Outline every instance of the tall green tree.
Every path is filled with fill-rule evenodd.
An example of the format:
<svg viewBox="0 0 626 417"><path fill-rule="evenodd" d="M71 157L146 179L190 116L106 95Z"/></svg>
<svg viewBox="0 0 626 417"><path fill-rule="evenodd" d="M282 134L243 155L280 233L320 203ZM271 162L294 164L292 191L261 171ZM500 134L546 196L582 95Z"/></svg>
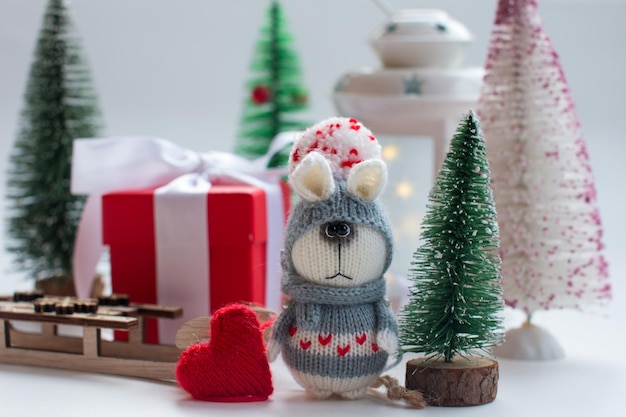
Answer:
<svg viewBox="0 0 626 417"><path fill-rule="evenodd" d="M502 319L499 314L503 307L498 246L498 228L485 147L479 122L474 113L470 112L460 124L429 196L427 212L423 221L421 236L422 244L414 254L409 301L401 313L400 322L400 343L402 352L422 352L429 357L443 358L448 363L457 355L462 355L476 349L485 350L502 342L503 334Z"/></svg>
<svg viewBox="0 0 626 417"><path fill-rule="evenodd" d="M8 243L8 250L14 253L17 264L38 279L52 276L72 278L72 255L77 225L85 199L71 195L70 189L72 142L74 138L99 136L101 130L100 113L88 66L82 56L80 41L76 34L66 2L62 0L49 0L47 6L38 38L27 84L17 137L10 159L7 193L10 202L8 231L11 239Z"/></svg>
<svg viewBox="0 0 626 417"><path fill-rule="evenodd" d="M301 111L308 107L308 94L303 84L298 55L292 45L293 41L283 10L278 1L273 0L268 9L251 65L252 77L246 84L247 92L235 152L249 158L256 158L266 153L273 138L279 133L284 131L304 129L310 125L310 121L300 121L293 117L293 113ZM278 166L287 164L288 151L284 151L270 161L270 166Z"/></svg>

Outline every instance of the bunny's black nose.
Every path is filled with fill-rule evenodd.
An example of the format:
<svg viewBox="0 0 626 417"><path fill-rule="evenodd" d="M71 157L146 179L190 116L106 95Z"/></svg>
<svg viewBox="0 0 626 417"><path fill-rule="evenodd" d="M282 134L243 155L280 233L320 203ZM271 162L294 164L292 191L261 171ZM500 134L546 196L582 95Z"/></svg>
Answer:
<svg viewBox="0 0 626 417"><path fill-rule="evenodd" d="M332 222L334 223L329 223L324 226L322 225L325 236L330 239L344 239L348 237L352 232L351 225L347 223L343 222Z"/></svg>

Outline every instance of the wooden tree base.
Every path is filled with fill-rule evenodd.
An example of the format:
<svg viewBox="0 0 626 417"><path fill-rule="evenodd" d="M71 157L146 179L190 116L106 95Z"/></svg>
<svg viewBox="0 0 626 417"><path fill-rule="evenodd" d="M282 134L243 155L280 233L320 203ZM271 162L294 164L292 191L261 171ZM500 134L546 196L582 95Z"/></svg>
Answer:
<svg viewBox="0 0 626 417"><path fill-rule="evenodd" d="M485 404L493 401L497 395L498 371L498 363L491 359L476 357L463 358L457 357L448 363L443 360L435 359L426 362L422 359L415 359L406 363L406 388L421 391L428 404L434 406L468 406Z"/></svg>

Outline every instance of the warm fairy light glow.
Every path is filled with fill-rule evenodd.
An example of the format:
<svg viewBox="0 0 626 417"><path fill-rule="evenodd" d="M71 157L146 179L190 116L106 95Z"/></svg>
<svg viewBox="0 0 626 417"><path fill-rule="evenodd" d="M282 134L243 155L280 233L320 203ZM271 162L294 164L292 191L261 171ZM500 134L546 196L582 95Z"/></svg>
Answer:
<svg viewBox="0 0 626 417"><path fill-rule="evenodd" d="M417 217L412 215L408 215L400 220L400 227L404 232L403 234L410 236L419 235L421 232L421 219Z"/></svg>
<svg viewBox="0 0 626 417"><path fill-rule="evenodd" d="M383 159L389 162L391 162L396 159L397 159L399 151L398 152L398 147L394 145L388 145L383 147L382 152Z"/></svg>
<svg viewBox="0 0 626 417"><path fill-rule="evenodd" d="M413 187L410 182L407 181L403 181L396 184L395 191L396 195L402 198L409 198L413 193Z"/></svg>

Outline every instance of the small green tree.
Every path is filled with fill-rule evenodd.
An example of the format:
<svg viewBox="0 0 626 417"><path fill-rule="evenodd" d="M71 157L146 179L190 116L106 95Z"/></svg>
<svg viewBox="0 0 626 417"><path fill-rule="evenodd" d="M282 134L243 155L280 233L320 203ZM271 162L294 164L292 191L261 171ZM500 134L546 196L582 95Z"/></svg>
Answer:
<svg viewBox="0 0 626 417"><path fill-rule="evenodd" d="M409 301L402 311L400 319L400 352L422 352L428 357L443 357L446 362L450 362L454 356L478 349L485 350L502 342L503 334L502 319L499 314L503 307L500 280L500 260L497 252L499 243L495 209L490 183L490 174L480 124L474 113L470 112L460 124L453 139L448 153L429 196L429 201L421 232L422 245L414 254Z"/></svg>
<svg viewBox="0 0 626 417"><path fill-rule="evenodd" d="M293 39L288 30L287 22L282 9L277 1L273 0L267 12L266 21L262 29L251 67L254 74L247 84L247 91L238 139L235 148L235 152L245 157L256 158L266 153L273 138L280 132L303 129L312 123L297 121L290 114L308 108L308 95L303 85L298 56L292 46ZM270 166L286 165L289 151L284 151L270 161Z"/></svg>
<svg viewBox="0 0 626 417"><path fill-rule="evenodd" d="M37 279L53 276L72 278L72 256L77 224L83 207L84 198L73 196L70 192L72 140L81 137L93 137L99 135L101 125L95 92L92 87L89 70L83 59L79 40L75 34L68 8L64 0L49 0L38 39L25 93L25 101L14 149L10 157L10 167L8 173L8 198L10 202L8 232L13 239L8 242L8 250L16 255L16 263L22 268L33 273Z"/></svg>

